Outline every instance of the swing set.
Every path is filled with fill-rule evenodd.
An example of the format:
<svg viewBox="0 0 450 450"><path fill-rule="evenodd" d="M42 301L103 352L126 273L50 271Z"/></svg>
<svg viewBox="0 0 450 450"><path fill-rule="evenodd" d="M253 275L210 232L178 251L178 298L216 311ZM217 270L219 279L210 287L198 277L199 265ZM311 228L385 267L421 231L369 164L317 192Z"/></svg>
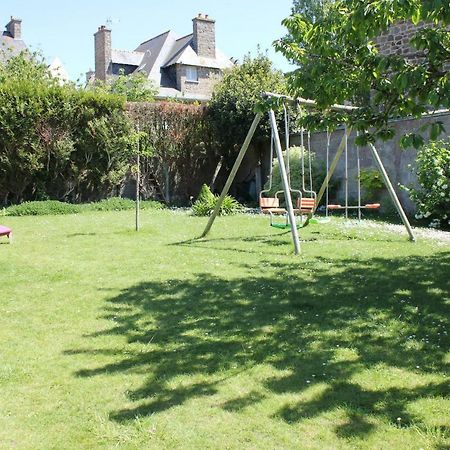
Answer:
<svg viewBox="0 0 450 450"><path fill-rule="evenodd" d="M270 167L268 188L260 192L260 208L263 213L270 215L270 225L277 228L289 228L291 231L295 254L300 254L300 245L298 233L298 229L306 226L310 223L318 220L314 218L314 214L324 194L326 193L326 221L328 217L329 210L344 210L347 218L349 210L354 209L358 210L358 218L361 219L361 211L365 209L379 209L380 203L361 204L360 169L360 155L357 147L357 157L358 205L349 205L348 199L349 189L348 164L348 138L351 133L351 128L345 127L343 136L331 164L329 160L331 135L327 130L326 167L327 173L318 193L313 190L312 179L311 150L311 137L310 132L301 127L301 143L300 147L301 169L301 189L292 189L291 182L289 156L289 149L290 145L288 105L317 109L316 101L300 98L294 98L273 93L264 93L262 98L282 100L283 104L285 132L286 162L284 158L274 110L270 108L268 114L271 128ZM209 232L219 212L224 199L228 192L250 144L257 127L262 118L262 114L258 112L254 119L215 207L201 236L205 237ZM416 241L412 229L375 146L369 142L369 148L393 202L408 233L410 241ZM345 205L329 204L329 183L343 152L345 159ZM283 189L270 196L265 196L271 193L272 187L274 149L278 161ZM308 154L309 190L306 186L305 179L305 147L304 136L307 132ZM357 107L345 105L333 105L330 110L342 112L353 112ZM280 195L284 195L285 207L280 206ZM275 216L283 216L285 220L281 223L275 220ZM294 208L293 196L296 200ZM297 223L296 216L301 220Z"/></svg>

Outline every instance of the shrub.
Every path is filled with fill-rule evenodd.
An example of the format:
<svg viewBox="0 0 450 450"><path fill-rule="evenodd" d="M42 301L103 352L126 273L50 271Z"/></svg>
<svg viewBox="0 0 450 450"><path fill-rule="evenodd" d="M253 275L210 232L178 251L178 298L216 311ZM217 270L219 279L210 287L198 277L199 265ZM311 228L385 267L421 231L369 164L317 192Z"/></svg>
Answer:
<svg viewBox="0 0 450 450"><path fill-rule="evenodd" d="M5 209L6 215L13 216L30 216L53 215L73 214L79 212L79 208L77 205L51 200L46 201L33 201L11 206Z"/></svg>
<svg viewBox="0 0 450 450"><path fill-rule="evenodd" d="M118 197L113 197L108 199L107 199L82 205L83 210L90 211L114 211L131 210L135 209L136 205L134 200ZM150 200L140 201L140 209L162 209L166 206L157 201Z"/></svg>
<svg viewBox="0 0 450 450"><path fill-rule="evenodd" d="M221 206L220 213L222 215L231 215L235 214L241 210L242 208L241 204L234 198L232 196L228 195L224 197L224 199ZM216 196L216 201L218 200L219 196Z"/></svg>
<svg viewBox="0 0 450 450"><path fill-rule="evenodd" d="M135 208L135 201L128 199L117 197L113 197L108 199L102 200L98 202L94 202L83 205L83 209L90 211L113 211L130 210Z"/></svg>
<svg viewBox="0 0 450 450"><path fill-rule="evenodd" d="M375 201L376 198L379 198L380 192L384 187L384 183L381 176L380 172L374 169L361 169L360 174L360 184L364 191L364 201L371 202Z"/></svg>
<svg viewBox="0 0 450 450"><path fill-rule="evenodd" d="M140 205L141 209L149 210L150 209L154 209L161 210L159 209L164 209L167 207L162 203L157 201L151 200L144 200L146 201L141 201Z"/></svg>
<svg viewBox="0 0 450 450"><path fill-rule="evenodd" d="M208 111L205 106L196 104L187 104L176 102L163 102L147 103L127 103L127 110L130 116L139 126L141 133L140 147L143 154L141 160L141 180L156 179L164 194L165 201L173 205L179 203L186 205L192 194L196 193L203 182L209 181L213 169L219 159L215 152Z"/></svg>
<svg viewBox="0 0 450 450"><path fill-rule="evenodd" d="M79 203L106 197L119 187L128 172L134 148L134 133L130 122L124 112L124 98L100 92L94 92L78 89L70 83L60 86L46 73L46 66L25 54L11 57L6 64L0 66L0 178L0 202L5 204L49 198Z"/></svg>
<svg viewBox="0 0 450 450"><path fill-rule="evenodd" d="M415 202L417 209L416 219L420 219L424 218L430 221L430 226L450 228L450 141L439 141L430 143L419 150L417 156L417 165L416 172L420 188L409 187L403 187L409 192L411 199Z"/></svg>
<svg viewBox="0 0 450 450"><path fill-rule="evenodd" d="M202 187L198 197L192 208L193 214L197 216L209 216L213 211L217 203L219 196L215 196L207 185L204 184ZM231 196L227 195L224 199L219 214L222 215L231 215L237 213L241 209L241 205Z"/></svg>

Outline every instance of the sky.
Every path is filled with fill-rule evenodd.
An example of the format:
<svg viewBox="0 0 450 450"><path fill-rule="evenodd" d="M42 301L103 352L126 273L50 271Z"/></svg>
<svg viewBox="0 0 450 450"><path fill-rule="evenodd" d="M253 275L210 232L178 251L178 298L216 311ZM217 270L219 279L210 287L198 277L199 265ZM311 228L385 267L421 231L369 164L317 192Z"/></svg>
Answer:
<svg viewBox="0 0 450 450"><path fill-rule="evenodd" d="M0 3L0 18L5 25L11 16L22 18L22 38L32 50L40 50L50 63L55 56L61 60L72 80L83 79L85 72L94 66L94 40L93 35L100 25L108 24L112 31L112 47L118 49L133 50L142 42L170 29L181 37L192 32L192 18L199 13L207 14L216 21L216 45L228 56L242 60L243 55L250 53L255 56L259 45L262 51L267 50L276 68L285 71L291 69L284 57L273 50L272 42L286 33L281 21L290 14L292 0L164 0L79 0L75 1L47 0L16 0Z"/></svg>

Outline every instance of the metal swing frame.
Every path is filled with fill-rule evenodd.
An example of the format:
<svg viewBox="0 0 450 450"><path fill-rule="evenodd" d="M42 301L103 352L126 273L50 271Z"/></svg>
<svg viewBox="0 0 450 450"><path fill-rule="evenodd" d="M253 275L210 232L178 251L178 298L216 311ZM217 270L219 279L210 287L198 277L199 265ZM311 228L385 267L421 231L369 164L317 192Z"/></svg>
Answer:
<svg viewBox="0 0 450 450"><path fill-rule="evenodd" d="M295 255L299 255L301 250L295 214L290 193L290 185L282 152L282 148L274 111L271 108L268 113L271 129L273 134L275 151L277 155L286 203L287 216L289 220ZM209 219L203 232L201 238L205 237L209 232L219 212L225 197L228 193L234 179L251 142L257 127L262 118L262 114L257 112L237 157L212 214ZM373 158L381 174L386 187L408 233L410 241L415 241L415 237L408 219L386 171L382 161L376 148L372 143L368 144ZM315 211L323 196L340 158L345 148L345 143L351 132L351 128L347 128L332 162L328 169L328 172L317 195L316 200ZM283 98L285 101L311 108L317 108L316 102L312 100L300 98L295 98L268 92L262 95L266 98ZM352 111L359 108L345 105L332 105L331 110L347 112Z"/></svg>
<svg viewBox="0 0 450 450"><path fill-rule="evenodd" d="M279 198L280 194L284 194L284 190L280 190L275 192L273 197L267 197L263 194L267 194L272 191L273 175L273 161L274 139L274 131L271 129L270 164L270 168L268 180L268 187L260 192L259 199L259 204L262 212L270 215L270 226L285 229L290 227L288 213L285 208L280 207ZM288 110L283 102L285 133L285 166L290 195L296 194L296 204L293 212L299 216L301 222L296 224L297 228L303 227L303 215L306 207L303 206L303 194L301 189L293 189L291 184L290 159L290 119ZM304 187L304 172L303 149L301 154L302 162L302 181L303 189L306 193L310 192ZM275 217L284 216L284 223L276 222ZM310 182L312 190L311 164L310 163ZM315 202L316 193L313 192L314 196L313 201ZM310 212L309 208L306 212ZM302 142L303 144L303 135Z"/></svg>

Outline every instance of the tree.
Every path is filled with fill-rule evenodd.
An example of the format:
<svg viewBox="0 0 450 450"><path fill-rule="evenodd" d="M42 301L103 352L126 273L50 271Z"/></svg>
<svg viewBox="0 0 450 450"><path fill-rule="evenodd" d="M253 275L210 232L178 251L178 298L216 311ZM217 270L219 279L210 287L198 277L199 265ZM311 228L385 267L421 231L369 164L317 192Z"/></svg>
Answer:
<svg viewBox="0 0 450 450"><path fill-rule="evenodd" d="M281 92L286 92L285 78L282 72L275 70L269 58L263 54L259 54L254 59L249 55L245 56L241 65L236 66L227 72L215 88L209 108L212 124L218 143L219 152L226 157L230 156L233 161L239 147L243 142L255 115L255 107L261 100L261 95L264 91ZM270 132L268 125L262 124L256 134L256 138L268 137Z"/></svg>
<svg viewBox="0 0 450 450"><path fill-rule="evenodd" d="M154 176L159 180L159 185L164 187L164 198L166 202L170 203L176 182L184 197L177 199L187 201L193 193L193 182L200 177L204 162L211 153L211 132L207 109L200 105L177 102L139 102L127 104L128 113L141 132L140 145L145 154L141 166L144 180Z"/></svg>
<svg viewBox="0 0 450 450"><path fill-rule="evenodd" d="M298 13L305 17L312 22L315 22L325 16L330 6L336 0L293 0L292 14Z"/></svg>
<svg viewBox="0 0 450 450"><path fill-rule="evenodd" d="M394 117L420 117L424 112L450 106L450 77L447 69L450 62L450 34L447 27L450 22L450 5L448 0L406 0L402 1L384 0L336 0L321 20L315 22L305 15L294 14L283 21L290 34L277 41L274 46L291 61L301 66L291 74L288 81L290 92L296 96L311 96L325 112L332 104L350 102L361 108L345 117L332 113L308 116L309 125L323 126L344 121L361 132L357 143L364 144L377 138L388 139L393 137L394 131L389 125L389 120ZM396 55L387 56L379 53L374 39L391 25L400 21L412 21L415 25L423 22L430 25L418 30L410 44L422 54L418 63ZM402 142L405 146L411 144L418 147L424 142L420 135L403 136ZM436 121L430 127L430 138L436 138L443 129L442 124Z"/></svg>
<svg viewBox="0 0 450 450"><path fill-rule="evenodd" d="M50 85L55 83L56 81L51 75L45 62L41 54L36 52L31 54L29 51L23 51L18 54L13 54L10 49L5 48L0 50L0 61L4 61L0 65L0 84L9 81L30 81L34 83Z"/></svg>
<svg viewBox="0 0 450 450"><path fill-rule="evenodd" d="M112 77L106 81L100 81L98 80L92 85L88 87L97 91L118 95L125 97L128 102L146 102L153 101L156 94L157 90L153 83L149 80L144 73L140 72L129 75L125 75L122 69L118 76Z"/></svg>

